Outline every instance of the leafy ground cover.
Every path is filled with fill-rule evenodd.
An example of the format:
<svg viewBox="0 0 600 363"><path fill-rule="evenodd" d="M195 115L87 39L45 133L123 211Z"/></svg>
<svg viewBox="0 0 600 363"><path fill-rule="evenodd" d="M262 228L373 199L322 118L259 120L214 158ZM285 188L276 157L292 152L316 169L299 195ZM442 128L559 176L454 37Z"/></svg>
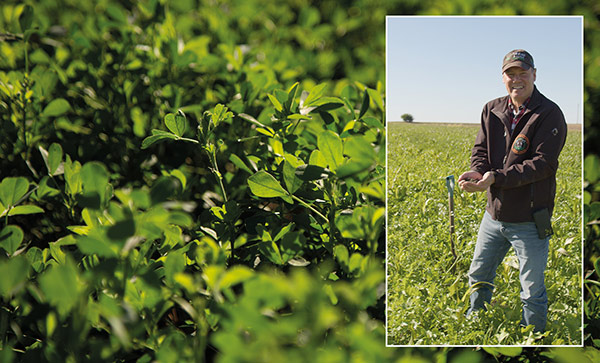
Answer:
<svg viewBox="0 0 600 363"><path fill-rule="evenodd" d="M550 251L546 280L549 298L548 328L544 336L535 336L531 329L519 329L521 306L519 297L518 262L512 250L498 269L495 293L490 309L476 319L466 319L464 314L469 305L468 272L479 226L485 207L485 193L466 193L455 187L454 194L454 212L456 261L451 253L448 194L445 178L449 175L457 176L469 169L470 150L479 125L455 125L391 123L389 127L388 163L388 343L404 345L434 345L438 344L461 345L582 345L581 246L581 149L582 136L580 130L569 132L566 145L559 161L560 167L557 176L557 198L553 224L556 234L551 238Z"/></svg>
<svg viewBox="0 0 600 363"><path fill-rule="evenodd" d="M594 348L562 350L519 349L511 351L490 349L384 348L384 202L385 14L535 13L549 6L535 2L407 1L200 1L21 1L7 0L0 5L0 250L0 361L161 361L222 361L427 362L588 360L598 352ZM575 4L553 1L551 13L586 13L586 29L598 29L593 1ZM587 59L586 80L593 79L593 63ZM587 94L594 101L596 85L589 82ZM595 44L593 33L586 33L586 43ZM594 115L586 108L586 122ZM590 344L598 335L587 336Z"/></svg>

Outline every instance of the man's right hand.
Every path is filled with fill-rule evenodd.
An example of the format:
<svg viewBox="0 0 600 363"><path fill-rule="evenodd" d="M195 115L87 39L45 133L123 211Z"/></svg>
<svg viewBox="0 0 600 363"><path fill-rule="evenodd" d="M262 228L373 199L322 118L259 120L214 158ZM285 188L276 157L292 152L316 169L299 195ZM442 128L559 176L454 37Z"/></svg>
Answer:
<svg viewBox="0 0 600 363"><path fill-rule="evenodd" d="M459 176L458 181L459 187L463 190L469 192L474 192L476 188L475 187L479 180L483 178L482 174L476 171L467 171Z"/></svg>

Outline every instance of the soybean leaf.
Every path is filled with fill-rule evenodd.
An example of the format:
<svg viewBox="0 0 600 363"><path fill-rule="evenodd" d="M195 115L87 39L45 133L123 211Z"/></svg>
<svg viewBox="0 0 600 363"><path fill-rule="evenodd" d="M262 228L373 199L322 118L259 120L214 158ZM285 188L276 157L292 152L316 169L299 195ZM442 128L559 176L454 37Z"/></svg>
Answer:
<svg viewBox="0 0 600 363"><path fill-rule="evenodd" d="M274 177L265 171L261 170L256 173L248 178L248 184L252 193L259 197L271 198L269 197L280 197L286 201L291 202L291 197L290 199L289 194Z"/></svg>
<svg viewBox="0 0 600 363"><path fill-rule="evenodd" d="M236 166L240 169L245 171L249 173L250 174L252 174L252 172L248 167L243 161L242 159L235 154L231 154L229 158L230 161Z"/></svg>
<svg viewBox="0 0 600 363"><path fill-rule="evenodd" d="M296 96L297 90L299 83L297 82L292 85L292 86L288 92L287 97L287 99L284 106L286 110L291 112L294 100Z"/></svg>
<svg viewBox="0 0 600 363"><path fill-rule="evenodd" d="M352 159L361 159L374 161L376 157L375 151L371 143L366 140L365 137L356 135L358 136L353 136L346 139L344 145L344 154L349 156Z"/></svg>
<svg viewBox="0 0 600 363"><path fill-rule="evenodd" d="M58 98L53 100L45 107L40 116L43 117L54 117L62 115L68 111L71 107L67 100L62 98Z"/></svg>
<svg viewBox="0 0 600 363"><path fill-rule="evenodd" d="M164 268L166 280L174 284L175 280L175 275L184 271L186 264L186 257L182 249L177 250L173 250L168 253L164 262Z"/></svg>
<svg viewBox="0 0 600 363"><path fill-rule="evenodd" d="M238 284L245 281L254 276L255 272L251 269L246 266L242 265L236 265L226 270L226 271L223 277L220 282L221 289L225 289Z"/></svg>
<svg viewBox="0 0 600 363"><path fill-rule="evenodd" d="M6 297L12 294L27 281L29 274L29 270L30 266L29 262L25 256L19 255L6 260L7 259L0 261L0 279L0 296Z"/></svg>
<svg viewBox="0 0 600 363"><path fill-rule="evenodd" d="M307 107L314 106L312 103L317 100L322 96L327 85L326 83L322 83L313 87L302 104L301 106Z"/></svg>
<svg viewBox="0 0 600 363"><path fill-rule="evenodd" d="M276 97L270 94L267 94L268 97L277 111L281 111L283 110L283 106L282 105Z"/></svg>
<svg viewBox="0 0 600 363"><path fill-rule="evenodd" d="M284 262L281 255L280 251L276 243L272 241L264 241L259 243L259 249L261 253L265 256L272 262L278 265L282 265Z"/></svg>
<svg viewBox="0 0 600 363"><path fill-rule="evenodd" d="M32 6L28 5L25 5L19 17L19 23L22 32L25 32L30 28L33 21L33 16L34 14Z"/></svg>
<svg viewBox="0 0 600 363"><path fill-rule="evenodd" d="M0 184L0 200L5 207L6 208L10 208L14 206L27 192L29 187L29 183L26 178L22 177L6 177Z"/></svg>
<svg viewBox="0 0 600 363"><path fill-rule="evenodd" d="M64 264L58 264L48 270L38 279L41 289L49 303L58 309L61 316L65 316L75 305L79 299L79 295L81 292L81 284L78 277L78 270L74 263L68 258Z"/></svg>
<svg viewBox="0 0 600 363"><path fill-rule="evenodd" d="M44 213L43 209L37 206L31 205L19 205L21 206L16 206L9 211L8 216L19 215L33 214L40 213Z"/></svg>
<svg viewBox="0 0 600 363"><path fill-rule="evenodd" d="M319 135L317 143L319 148L331 170L335 172L337 170L338 166L342 164L344 160L343 153L343 146L342 141L337 133L330 130L327 130Z"/></svg>
<svg viewBox="0 0 600 363"><path fill-rule="evenodd" d="M383 110L383 101L380 94L376 90L368 88L367 87L367 91L370 97L374 102L377 107L381 110Z"/></svg>
<svg viewBox="0 0 600 363"><path fill-rule="evenodd" d="M370 100L369 93L365 90L362 102L361 108L359 114L359 120L365 114L369 107Z"/></svg>
<svg viewBox="0 0 600 363"><path fill-rule="evenodd" d="M162 131L163 132L156 132L160 130L153 130L153 135L146 138L142 141L142 145L141 148L144 149L148 148L148 147L157 142L162 141L169 139L174 140L178 137L174 134Z"/></svg>
<svg viewBox="0 0 600 363"><path fill-rule="evenodd" d="M10 256L16 251L23 240L24 234L21 228L15 225L9 225L0 230L0 245Z"/></svg>
<svg viewBox="0 0 600 363"><path fill-rule="evenodd" d="M304 181L310 181L315 180L324 179L329 177L329 172L323 167L315 165L305 165L303 164L296 168L295 175L300 179Z"/></svg>
<svg viewBox="0 0 600 363"><path fill-rule="evenodd" d="M303 182L296 174L296 169L300 166L304 164L293 155L285 153L284 157L283 176L288 191L292 194L296 192L299 189Z"/></svg>
<svg viewBox="0 0 600 363"><path fill-rule="evenodd" d="M47 165L49 174L54 176L61 163L62 162L63 152L61 145L56 143L52 143L48 151L48 161Z"/></svg>
<svg viewBox="0 0 600 363"><path fill-rule="evenodd" d="M168 113L164 118L165 124L169 130L174 134L180 137L185 133L187 125L185 117L178 113L179 114Z"/></svg>
<svg viewBox="0 0 600 363"><path fill-rule="evenodd" d="M87 255L96 255L100 257L116 257L117 253L107 239L98 237L93 235L84 235L77 238L77 246L81 252Z"/></svg>
<svg viewBox="0 0 600 363"><path fill-rule="evenodd" d="M281 244L281 256L284 263L285 263L294 258L301 252L306 240L302 234L298 232L292 232L284 235Z"/></svg>
<svg viewBox="0 0 600 363"><path fill-rule="evenodd" d="M96 191L103 195L109 182L109 176L108 172L106 168L102 163L95 161L85 163L81 169L81 176L82 184L84 191Z"/></svg>
<svg viewBox="0 0 600 363"><path fill-rule="evenodd" d="M311 152L311 154L309 158L309 164L312 165L319 166L323 168L327 168L327 162L323 155L323 154L320 150L316 149Z"/></svg>

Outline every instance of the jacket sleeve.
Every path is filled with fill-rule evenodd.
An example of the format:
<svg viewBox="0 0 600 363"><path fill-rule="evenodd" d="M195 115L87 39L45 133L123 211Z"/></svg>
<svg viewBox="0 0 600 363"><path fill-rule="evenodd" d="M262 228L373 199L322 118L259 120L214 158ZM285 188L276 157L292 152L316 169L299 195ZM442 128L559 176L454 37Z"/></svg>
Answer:
<svg viewBox="0 0 600 363"><path fill-rule="evenodd" d="M513 164L504 169L496 170L495 187L506 189L520 186L536 182L554 175L557 172L559 155L565 143L567 130L566 123L562 111L556 105L549 110L547 114L540 119L538 128L530 141L533 152L532 157L524 160L521 163Z"/></svg>
<svg viewBox="0 0 600 363"><path fill-rule="evenodd" d="M471 155L471 170L476 171L483 175L486 172L491 170L489 159L488 150L488 132L486 124L486 120L489 116L488 104L483 109L481 116L481 125L477 135L476 139Z"/></svg>

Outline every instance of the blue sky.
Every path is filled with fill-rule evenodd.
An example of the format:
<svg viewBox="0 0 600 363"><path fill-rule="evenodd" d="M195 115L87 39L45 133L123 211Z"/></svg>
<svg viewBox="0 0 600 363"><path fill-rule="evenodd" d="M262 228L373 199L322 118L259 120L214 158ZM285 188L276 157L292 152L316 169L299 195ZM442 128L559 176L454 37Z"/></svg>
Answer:
<svg viewBox="0 0 600 363"><path fill-rule="evenodd" d="M514 49L523 48L533 56L537 73L536 85L539 91L560 106L568 123L583 123L582 17L474 17L387 16L386 21L386 115L388 121L400 121L403 113L413 114L416 122L460 122L479 123L482 107L487 101L508 94L502 82L501 65L504 55Z"/></svg>

